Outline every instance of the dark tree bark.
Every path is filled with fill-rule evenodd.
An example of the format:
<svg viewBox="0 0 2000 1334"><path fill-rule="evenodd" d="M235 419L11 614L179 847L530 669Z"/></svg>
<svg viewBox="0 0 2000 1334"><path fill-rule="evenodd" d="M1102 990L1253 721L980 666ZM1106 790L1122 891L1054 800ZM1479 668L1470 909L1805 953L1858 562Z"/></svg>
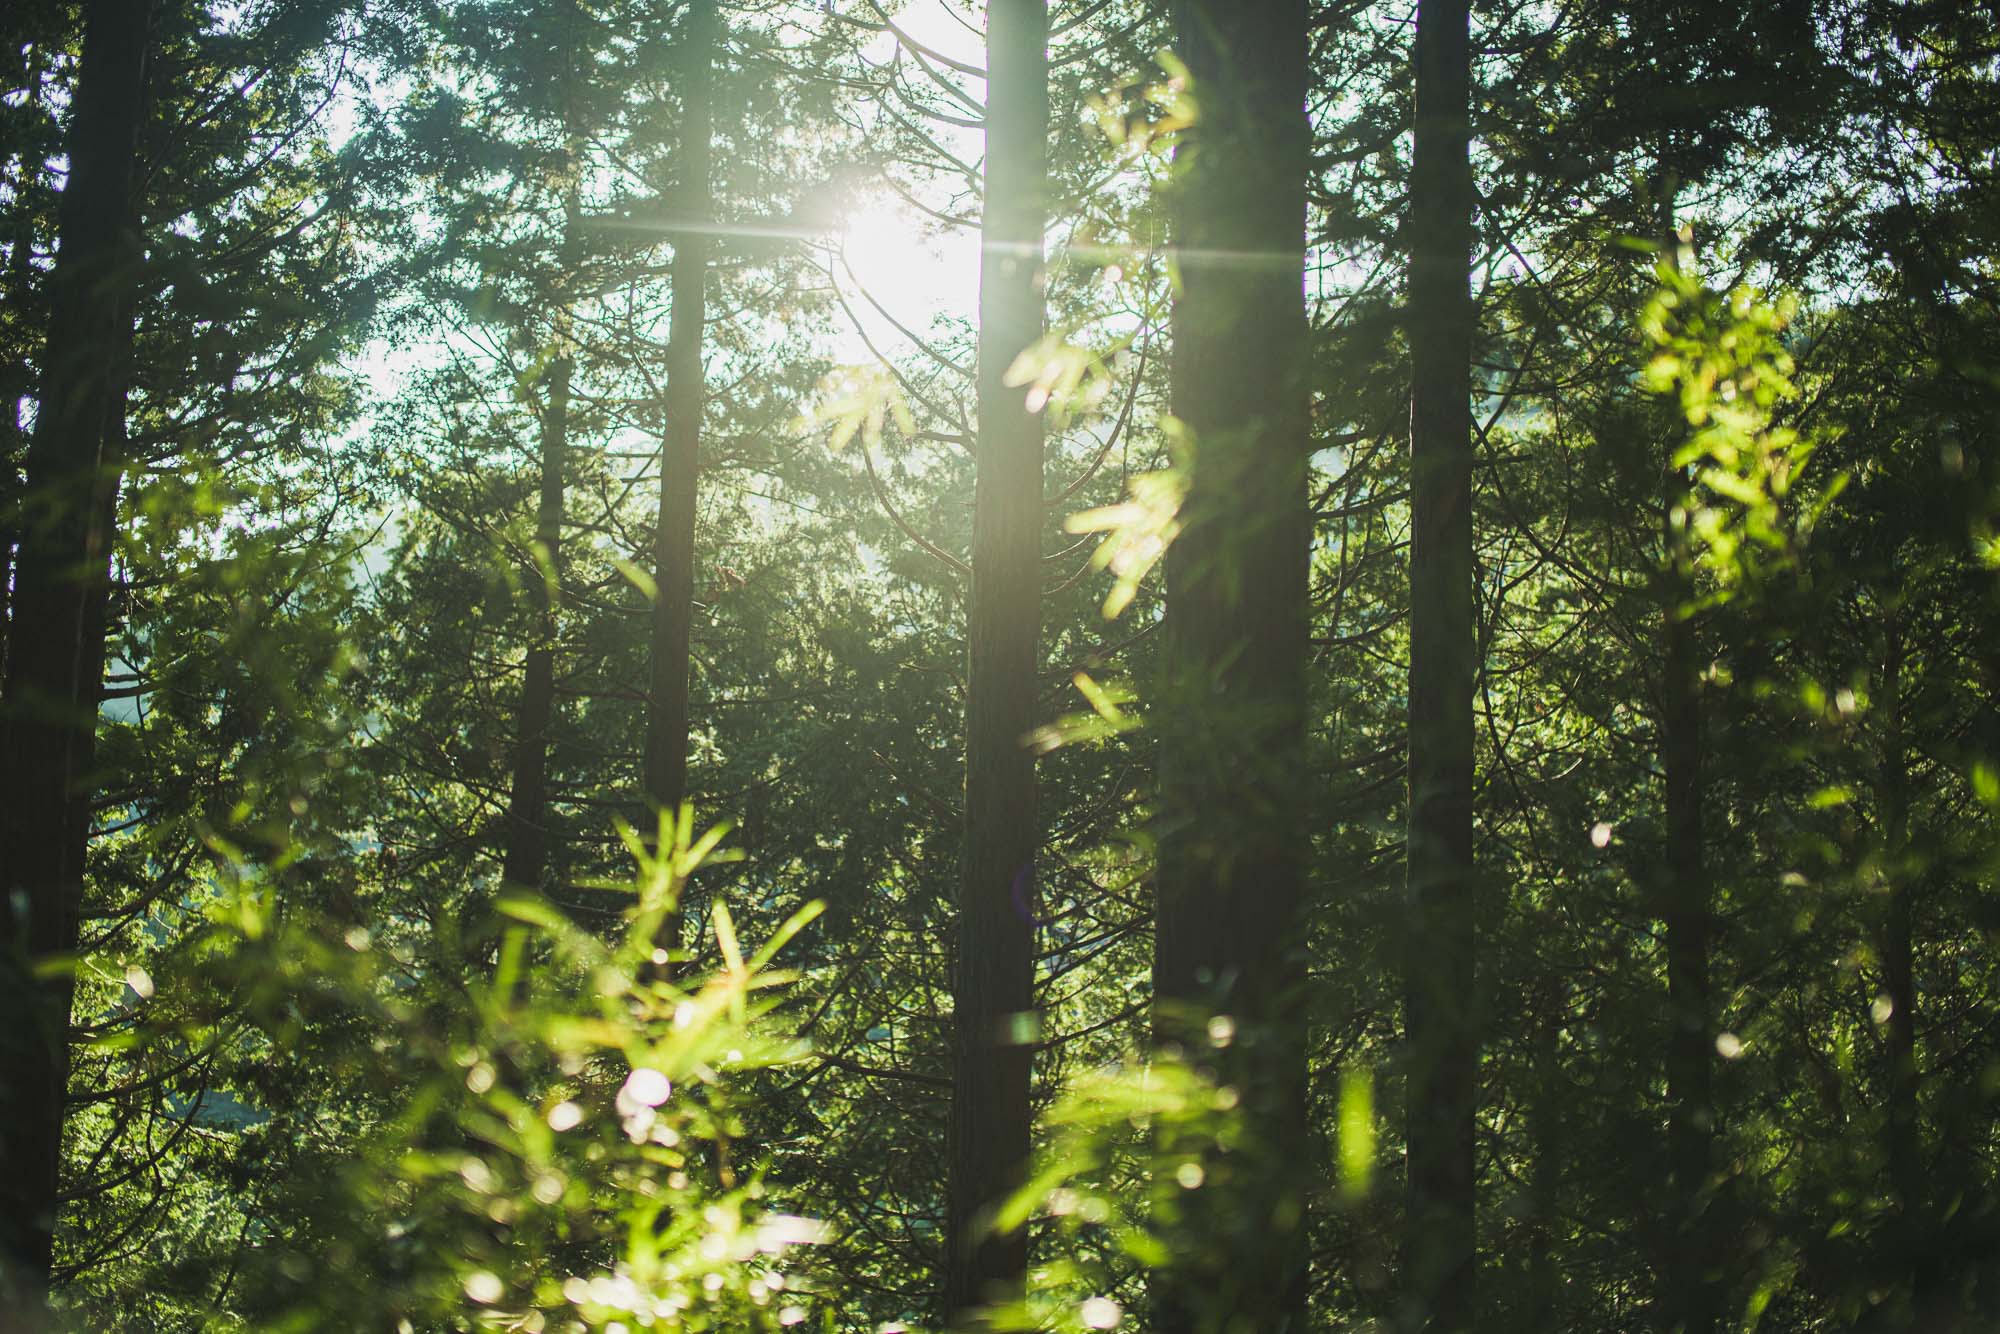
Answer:
<svg viewBox="0 0 2000 1334"><path fill-rule="evenodd" d="M544 879L549 847L547 769L550 736L555 710L555 650L562 564L561 554L572 359L566 347L553 358L544 377L539 418L539 480L534 565L528 572L528 587L534 615L533 641L526 658L506 830L502 877L506 884L539 890ZM555 338L568 339L567 320L558 318Z"/></svg>
<svg viewBox="0 0 2000 1334"><path fill-rule="evenodd" d="M1408 888L1411 913L1406 940L1408 1217L1405 1261L1409 1325L1449 1334L1471 1328L1474 1308L1475 1117L1479 1042L1475 990L1473 822L1475 635L1472 577L1470 361L1475 309L1468 293L1473 193L1469 156L1469 15L1466 0L1420 0L1415 39L1415 128L1408 224L1410 263L1408 329L1412 356Z"/></svg>
<svg viewBox="0 0 2000 1334"><path fill-rule="evenodd" d="M135 162L143 109L151 4L95 0L86 7L86 32L68 148L69 178L60 203L58 252L50 283L50 320L37 419L25 466L31 520L18 532L11 641L4 688L5 762L0 764L0 893L0 996L9 1019L0 1053L0 1239L12 1292L0 1292L0 1301L25 1306L49 1277L56 1216L73 979L65 972L37 979L34 964L75 948L89 823L111 537L110 506L122 462L122 385L131 354L137 269L142 257L136 221Z"/></svg>
<svg viewBox="0 0 2000 1334"><path fill-rule="evenodd" d="M712 86L717 17L714 0L691 0L681 43L685 70L676 214L686 228L674 236L661 486L655 541L651 661L643 783L645 800L650 809L675 814L687 799L687 759L690 725L690 646L694 607L694 563L701 421L705 402L703 351L706 317L706 288L711 242L706 229L712 214ZM677 939L677 919L666 930Z"/></svg>
<svg viewBox="0 0 2000 1334"><path fill-rule="evenodd" d="M1245 1158L1212 1163L1207 1186L1176 1201L1192 1242L1185 1265L1156 1284L1160 1327L1301 1330L1305 1321L1304 1179L1306 1059L1297 932L1308 846L1303 790L1307 635L1309 397L1302 279L1309 144L1307 121L1307 6L1300 0L1185 0L1176 6L1179 48L1192 74L1200 116L1177 150L1181 174L1173 219L1182 289L1174 308L1173 408L1192 438L1182 532L1167 554L1167 707L1160 731L1162 787L1154 977L1159 1037L1185 1046L1241 1092L1253 1146ZM1207 1019L1220 1011L1234 1019L1236 1036L1227 1047L1210 1046Z"/></svg>
<svg viewBox="0 0 2000 1334"><path fill-rule="evenodd" d="M1013 361L1042 336L1048 116L1047 60L1048 16L1045 0L995 0L987 6L986 146L977 380L978 424L968 643L965 822L954 981L954 1072L949 1132L947 1255L943 1300L947 1318L959 1318L981 1302L1020 1298L1028 1265L1026 1232L994 1233L983 1215L1021 1183L1029 1150L1034 996L1033 915L1037 838L1034 757L1024 742L1036 719L1044 427L1021 389L1002 382Z"/></svg>
<svg viewBox="0 0 2000 1334"><path fill-rule="evenodd" d="M1705 1240L1714 1128L1712 1065L1715 1056L1709 962L1710 909L1703 854L1701 715L1698 650L1691 624L1674 604L1666 610L1661 738L1667 848L1663 863L1668 895L1664 908L1670 1033L1667 1054L1669 1172L1675 1212L1666 1276L1668 1306L1666 1328L1689 1334L1710 1334L1717 1321L1710 1258ZM1684 550L1672 558L1677 565L1685 556Z"/></svg>
<svg viewBox="0 0 2000 1334"><path fill-rule="evenodd" d="M1687 610L1696 595L1694 557L1687 517L1689 476L1667 462L1663 529L1666 545L1663 578L1660 759L1664 780L1664 855L1661 911L1667 961L1669 1039L1667 1044L1668 1164L1673 1207L1664 1275L1664 1328L1688 1334L1712 1334L1719 1316L1708 1220L1714 1132L1713 1063L1716 1057L1710 975L1711 895L1705 868L1703 818L1703 712L1700 690L1701 661L1698 628ZM1662 241L1671 257L1676 251L1675 185L1669 172L1662 189Z"/></svg>
<svg viewBox="0 0 2000 1334"><path fill-rule="evenodd" d="M539 384L537 508L531 559L526 575L533 620L532 639L525 662L503 854L502 883L533 890L541 890L546 874L550 842L547 768L556 704L555 665L563 563L562 541L574 366L570 288L581 260L582 208L578 179L582 155L573 109L565 113L569 138L564 159L568 176L563 195L563 230L557 246L557 269L552 286L551 355Z"/></svg>

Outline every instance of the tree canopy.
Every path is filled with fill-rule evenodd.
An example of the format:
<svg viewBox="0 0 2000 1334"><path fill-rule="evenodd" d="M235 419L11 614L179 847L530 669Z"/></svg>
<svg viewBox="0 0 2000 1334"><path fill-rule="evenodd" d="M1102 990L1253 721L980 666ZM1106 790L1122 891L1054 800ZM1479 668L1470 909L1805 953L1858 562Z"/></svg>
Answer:
<svg viewBox="0 0 2000 1334"><path fill-rule="evenodd" d="M20 0L0 20L0 1329L106 1331L1158 1330L1160 1334L1977 1331L2000 1321L2000 468L2000 29L1991 6L1947 0L1572 0Z"/></svg>

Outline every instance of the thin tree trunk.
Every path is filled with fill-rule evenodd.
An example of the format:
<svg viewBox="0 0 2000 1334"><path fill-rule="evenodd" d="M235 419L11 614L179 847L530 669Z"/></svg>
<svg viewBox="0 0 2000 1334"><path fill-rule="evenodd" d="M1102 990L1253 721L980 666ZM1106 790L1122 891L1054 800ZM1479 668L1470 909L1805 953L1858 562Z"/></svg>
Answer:
<svg viewBox="0 0 2000 1334"><path fill-rule="evenodd" d="M1155 1284L1157 1325L1166 1330L1238 1327L1277 1332L1305 1327L1304 1173L1306 1065L1298 934L1308 836L1303 797L1309 526L1307 484L1309 441L1308 353L1302 282L1309 144L1306 116L1308 27L1304 0L1182 0L1175 13L1201 116L1178 150L1180 181L1173 222L1182 288L1174 309L1173 408L1192 438L1181 534L1167 553L1168 692L1160 736L1162 789L1154 975L1158 1036L1186 1047L1241 1093L1252 1144L1246 1156L1211 1161L1206 1185L1174 1202L1189 1226L1190 1252ZM1212 1044L1208 1020L1220 1010L1235 1022L1228 1046Z"/></svg>
<svg viewBox="0 0 2000 1334"><path fill-rule="evenodd" d="M1669 463L1664 528L1667 547L1664 577L1661 761L1664 778L1666 849L1662 861L1665 889L1662 913L1667 959L1669 1038L1666 1055L1669 1175L1673 1206L1666 1272L1665 1328L1689 1334L1711 1334L1717 1323L1717 1303L1707 1217L1715 1121L1712 1078L1715 1057L1709 959L1712 911L1703 855L1703 757L1699 646L1696 627L1685 610L1694 595L1694 560L1686 514L1688 477ZM1676 245L1674 189L1670 180L1663 191L1663 238L1671 256Z"/></svg>
<svg viewBox="0 0 2000 1334"><path fill-rule="evenodd" d="M528 584L534 614L533 639L526 658L506 830L502 878L509 885L539 890L545 875L549 848L547 764L555 705L555 656L562 562L561 554L572 359L566 347L558 350L544 377L539 427L539 479L534 561ZM558 318L554 337L568 340L567 318Z"/></svg>
<svg viewBox="0 0 2000 1334"><path fill-rule="evenodd" d="M1691 1334L1710 1334L1716 1322L1705 1225L1713 1140L1712 1065L1715 1051L1710 999L1708 898L1702 854L1700 709L1692 626L1669 610L1666 634L1662 750L1665 777L1667 850L1664 865L1671 895L1664 915L1671 1031L1667 1054L1669 1171L1675 1209L1674 1234L1666 1278L1669 1294L1668 1328Z"/></svg>
<svg viewBox="0 0 2000 1334"><path fill-rule="evenodd" d="M654 543L654 588L642 782L647 821L677 821L688 800L687 773L691 721L690 684L701 428L706 396L703 355L706 323L706 287L711 250L714 63L718 21L715 0L689 0L680 41L683 95L674 206L683 228L674 235L660 488ZM676 899L655 932L659 950L671 952L681 946L683 902ZM672 962L659 962L652 970L661 979L671 976Z"/></svg>
<svg viewBox="0 0 2000 1334"><path fill-rule="evenodd" d="M1034 996L1033 919L1037 847L1034 758L1023 742L1034 724L1038 655L1044 428L1022 390L1002 382L1013 361L1042 336L1048 116L1047 60L1048 16L1045 0L995 0L987 6L986 146L977 381L978 414L967 696L965 825L954 981L954 1071L948 1153L945 1315L956 1320L983 1302L1021 1297L1027 1266L1027 1234L992 1232L984 1214L1020 1184L1029 1151Z"/></svg>
<svg viewBox="0 0 2000 1334"><path fill-rule="evenodd" d="M1405 1247L1409 1326L1451 1334L1471 1328L1474 1308L1475 1118L1478 1065L1475 965L1473 829L1475 634L1472 580L1470 359L1475 310L1468 294L1473 194L1469 155L1469 18L1467 0L1420 0L1415 41L1415 127L1408 226L1411 249L1408 328L1412 355L1408 885L1411 913L1406 944L1408 1214Z"/></svg>
<svg viewBox="0 0 2000 1334"><path fill-rule="evenodd" d="M686 63L676 211L686 228L674 237L661 480L654 553L655 600L653 608L643 793L650 810L675 815L686 800L690 717L690 646L694 607L694 566L701 420L705 401L703 351L706 317L705 293L711 243L705 228L712 215L712 86L717 17L714 0L691 0L681 46ZM679 940L677 915L661 929L669 947Z"/></svg>
<svg viewBox="0 0 2000 1334"><path fill-rule="evenodd" d="M0 1054L0 1242L6 1267L0 1301L26 1306L49 1277L56 1220L73 980L67 971L37 979L34 964L75 948L89 820L110 534L103 500L119 471L121 387L130 359L140 245L136 227L135 172L151 14L151 4L94 0L86 9L86 32L68 151L69 179L60 203L58 255L50 281L51 309L38 416L25 471L35 519L19 532L14 585L14 629L4 688L5 763L0 765L0 905L0 1000L11 1018Z"/></svg>
<svg viewBox="0 0 2000 1334"><path fill-rule="evenodd" d="M552 353L540 385L537 509L528 589L535 622L525 664L503 854L502 883L540 890L546 875L550 842L547 766L556 705L555 664L563 562L562 541L573 372L572 311L566 295L558 297L549 333ZM566 292L581 259L582 209L578 176L581 163L581 146L572 123L565 157L568 176L563 199L563 230L558 246L558 292Z"/></svg>

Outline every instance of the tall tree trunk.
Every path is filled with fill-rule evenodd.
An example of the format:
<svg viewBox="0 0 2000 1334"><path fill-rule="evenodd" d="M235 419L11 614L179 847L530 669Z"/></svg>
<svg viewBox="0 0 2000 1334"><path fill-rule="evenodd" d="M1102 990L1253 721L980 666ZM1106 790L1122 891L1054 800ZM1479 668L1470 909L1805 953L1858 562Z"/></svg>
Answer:
<svg viewBox="0 0 2000 1334"><path fill-rule="evenodd" d="M122 383L130 357L140 245L136 227L135 171L151 17L151 4L91 0L68 149L69 179L60 202L58 254L50 282L50 322L37 420L25 465L33 519L17 534L12 639L4 688L5 762L0 764L0 917L0 998L10 1019L0 1051L0 1241L7 1269L0 1301L26 1306L49 1277L56 1215L73 980L67 971L37 978L35 964L75 948L88 829L111 532L104 499L120 470Z"/></svg>
<svg viewBox="0 0 2000 1334"><path fill-rule="evenodd" d="M690 686L701 424L706 400L703 356L706 321L706 287L711 250L714 63L718 20L715 0L689 0L680 41L683 95L674 206L681 229L674 234L660 489L654 544L654 590L642 786L648 821L677 820L688 799L687 770L691 721ZM682 903L676 901L655 931L660 948L669 952L679 947L682 934ZM660 963L654 973L669 976L671 963Z"/></svg>
<svg viewBox="0 0 2000 1334"><path fill-rule="evenodd" d="M1695 594L1694 561L1688 518L1688 476L1669 462L1666 473L1663 663L1660 742L1665 804L1664 890L1662 912L1667 962L1669 1036L1666 1055L1669 1175L1673 1212L1665 1275L1665 1328L1689 1334L1711 1334L1717 1321L1717 1296L1707 1218L1715 1119L1712 1078L1715 1057L1709 960L1711 905L1703 851L1703 732L1697 628L1686 611ZM1673 182L1668 178L1662 191L1663 240L1671 257L1677 244Z"/></svg>
<svg viewBox="0 0 2000 1334"><path fill-rule="evenodd" d="M1665 777L1667 849L1664 864L1670 894L1663 918L1666 941L1670 1032L1667 1054L1669 1172L1675 1212L1667 1275L1668 1305L1666 1327L1690 1334L1711 1334L1716 1318L1706 1222L1714 1127L1712 1064L1715 1055L1709 972L1709 907L1702 852L1700 704L1692 627L1672 609L1667 616L1662 723L1662 760Z"/></svg>
<svg viewBox="0 0 2000 1334"><path fill-rule="evenodd" d="M533 639L526 658L506 828L502 878L509 885L539 890L545 874L549 847L547 765L551 731L555 710L555 650L562 564L561 554L572 359L567 346L568 318L558 317L554 336L564 343L550 363L543 382L539 427L539 483L534 559L528 585L534 616Z"/></svg>
<svg viewBox="0 0 2000 1334"><path fill-rule="evenodd" d="M1020 1184L1029 1152L1034 995L1033 977L1036 829L1034 758L1023 742L1034 724L1037 686L1044 428L1021 388L1003 383L1008 368L1043 335L1048 109L1047 66L1048 16L1045 0L993 0L987 7L987 93L977 389L978 425L968 641L965 820L954 981L954 1069L948 1152L948 1211L943 1302L946 1318L960 1318L981 1302L1021 1297L1027 1265L1026 1232L995 1233L984 1214Z"/></svg>
<svg viewBox="0 0 2000 1334"><path fill-rule="evenodd" d="M539 890L546 875L550 839L547 767L556 700L555 663L563 563L562 540L573 371L572 312L567 293L581 259L582 209L578 176L581 166L581 143L572 123L565 157L567 177L563 198L564 226L558 246L557 297L549 334L551 355L540 385L537 509L528 585L534 623L524 673L503 854L502 883Z"/></svg>
<svg viewBox="0 0 2000 1334"><path fill-rule="evenodd" d="M671 274L671 304L660 492L654 551L655 602L653 607L643 794L650 809L674 815L687 799L687 765L690 724L690 646L694 607L694 566L701 420L705 401L703 351L712 213L712 92L717 20L715 0L690 0L681 50L686 64L675 211L684 228L675 235ZM669 946L679 940L678 916L662 927Z"/></svg>
<svg viewBox="0 0 2000 1334"><path fill-rule="evenodd" d="M1475 1116L1478 1072L1472 796L1476 654L1472 580L1470 359L1475 310L1468 294L1473 193L1469 156L1469 15L1466 0L1419 0L1415 42L1415 127L1408 226L1411 251L1408 326L1412 357L1408 889L1411 912L1406 942L1408 1204L1406 1262L1409 1325L1450 1334L1471 1328L1474 1305Z"/></svg>
<svg viewBox="0 0 2000 1334"><path fill-rule="evenodd" d="M1167 553L1168 705L1160 736L1162 788L1154 974L1158 1035L1184 1044L1241 1093L1253 1147L1247 1155L1210 1162L1207 1186L1176 1201L1192 1240L1182 1265L1155 1285L1161 1329L1301 1330L1305 1320L1304 1174L1306 1065L1298 933L1308 839L1303 794L1309 543L1307 333L1302 288L1309 141L1306 117L1308 31L1304 0L1181 0L1175 14L1201 115L1178 149L1180 177L1174 215L1181 290L1174 308L1173 408L1192 438L1181 534ZM1235 1022L1232 1042L1211 1046L1207 1020L1221 1010Z"/></svg>

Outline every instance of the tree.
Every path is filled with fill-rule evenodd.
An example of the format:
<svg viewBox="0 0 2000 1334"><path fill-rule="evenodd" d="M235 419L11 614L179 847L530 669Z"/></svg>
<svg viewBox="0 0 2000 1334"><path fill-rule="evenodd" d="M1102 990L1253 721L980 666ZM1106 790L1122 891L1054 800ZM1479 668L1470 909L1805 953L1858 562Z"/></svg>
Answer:
<svg viewBox="0 0 2000 1334"><path fill-rule="evenodd" d="M89 739L88 794L31 792L79 855L50 1304L80 1328L603 1325L1253 1328L1944 1330L1985 1328L2000 1290L1996 867L2000 750L1993 32L1977 6L1842 1L1440 8L1364 0L1050 0L805 0L389 1L154 5L131 190L130 350L80 368L48 334L91 173L67 152L100 74L87 5L23 0L0 29L0 401L2 660L42 662L41 587L102 587L64 735ZM50 577L44 516L64 376L124 403L73 480L100 546ZM924 246L913 218L986 247L986 310L935 309L882 252ZM735 857L659 872L652 805L731 817ZM812 899L828 910L784 948L788 984L735 943L779 938ZM39 724L0 683L9 743ZM612 923L636 855L646 906ZM7 1152L52 1127L8 1118ZM0 851L34 834L10 806Z"/></svg>
<svg viewBox="0 0 2000 1334"><path fill-rule="evenodd" d="M1408 919L1405 946L1409 1200L1404 1261L1408 1326L1453 1334L1472 1328L1479 1027L1475 965L1476 907L1472 802L1474 759L1473 698L1477 667L1473 608L1471 366L1474 307L1468 293L1473 195L1469 147L1469 12L1464 0L1424 0L1417 17L1414 64L1415 130L1406 231L1409 243L1408 331L1411 381Z"/></svg>
<svg viewBox="0 0 2000 1334"><path fill-rule="evenodd" d="M6 764L0 790L0 865L7 895L3 994L19 1022L10 1026L0 1129L6 1137L5 1231L0 1238L16 1301L35 1301L48 1277L58 1205L57 1181L67 1079L72 977L66 955L75 948L95 770L93 757L113 512L125 438L124 413L139 259L134 167L145 102L151 7L103 2L90 4L67 151L71 171L61 201L59 250L51 281L47 356L24 479L38 522L19 530L4 698Z"/></svg>
<svg viewBox="0 0 2000 1334"><path fill-rule="evenodd" d="M1041 579L1043 431L1037 407L1008 371L1041 338L1044 318L1043 232L1046 226L1049 31L1046 0L993 0L987 7L986 167L982 202L977 424L966 703L964 846L953 988L954 1042L944 1309L955 1319L983 1301L1018 1297L1026 1278L1027 1234L993 1232L989 1211L1022 1180L1029 1148L1031 1066L1036 1034L1033 957L1038 847L1034 755L1027 742L1036 717Z"/></svg>
<svg viewBox="0 0 2000 1334"><path fill-rule="evenodd" d="M447 364L427 370L429 391L408 401L441 410L445 448L424 439L403 471L427 508L473 550L492 551L504 584L523 593L505 629L519 634L519 684L506 710L505 773L494 782L500 881L515 888L542 889L565 860L564 831L554 809L564 795L555 759L572 728L563 688L576 672L570 602L576 598L575 547L595 517L571 513L572 489L588 494L601 469L582 446L607 431L605 401L618 386L617 368L582 338L591 322L602 323L605 294L639 263L626 248L599 244L588 215L607 191L601 169L626 126L618 116L632 76L614 53L614 22L629 13L594 14L568 3L518 7L465 3L431 16L418 90L397 109L398 129L373 151L389 161L399 156L416 171L386 174L384 191L422 190L430 209L391 224L403 232L405 281L424 299L396 313L411 330L445 337ZM499 494L513 486L518 454L531 459L517 501ZM491 450L502 456L468 464L469 477L453 465ZM516 442L525 427L533 445Z"/></svg>
<svg viewBox="0 0 2000 1334"><path fill-rule="evenodd" d="M1164 1328L1284 1330L1305 1328L1304 1180L1297 1168L1307 1150L1305 1030L1299 1015L1301 924L1308 850L1303 784L1307 616L1308 344L1301 288L1308 162L1305 5L1294 0L1240 6L1193 0L1177 7L1179 42L1199 112L1178 146L1173 240L1182 285L1174 307L1173 410L1188 438L1182 531L1167 554L1168 719L1161 737L1158 892L1153 972L1158 1034L1177 1046L1216 1050L1216 1063L1242 1091L1255 1149L1252 1163L1209 1162L1214 1180L1181 1207L1213 1248L1170 1277L1158 1315Z"/></svg>
<svg viewBox="0 0 2000 1334"><path fill-rule="evenodd" d="M688 7L680 40L683 65L678 163L679 188L674 198L677 228L673 233L672 300L664 409L665 423L654 558L654 598L643 783L647 805L676 818L687 795L690 640L694 611L694 564L702 415L706 401L703 360L710 240L714 211L711 189L713 70L717 19L713 0L694 0Z"/></svg>
<svg viewBox="0 0 2000 1334"><path fill-rule="evenodd" d="M548 851L548 754L556 708L557 603L563 580L563 524L574 351L568 344L573 314L560 290L546 332L553 345L544 350L533 407L539 439L537 500L529 569L523 573L535 619L524 669L500 876L505 884L534 890L543 883ZM576 178L582 167L573 140L566 161L558 288L566 286L576 269L582 206Z"/></svg>
<svg viewBox="0 0 2000 1334"><path fill-rule="evenodd" d="M1714 931L1703 834L1703 719L1700 650L1694 613L1697 596L1692 518L1697 503L1690 494L1688 472L1673 461L1678 449L1670 445L1663 463L1662 662L1658 711L1666 844L1660 898L1667 958L1667 999L1670 1027L1666 1057L1669 1181L1675 1198L1662 1313L1667 1327L1688 1334L1708 1334L1717 1321L1717 1296L1704 1218L1710 1193L1715 1119L1711 1067L1716 1060L1709 945ZM1672 255L1680 245L1673 213L1673 183L1665 183L1660 244Z"/></svg>

